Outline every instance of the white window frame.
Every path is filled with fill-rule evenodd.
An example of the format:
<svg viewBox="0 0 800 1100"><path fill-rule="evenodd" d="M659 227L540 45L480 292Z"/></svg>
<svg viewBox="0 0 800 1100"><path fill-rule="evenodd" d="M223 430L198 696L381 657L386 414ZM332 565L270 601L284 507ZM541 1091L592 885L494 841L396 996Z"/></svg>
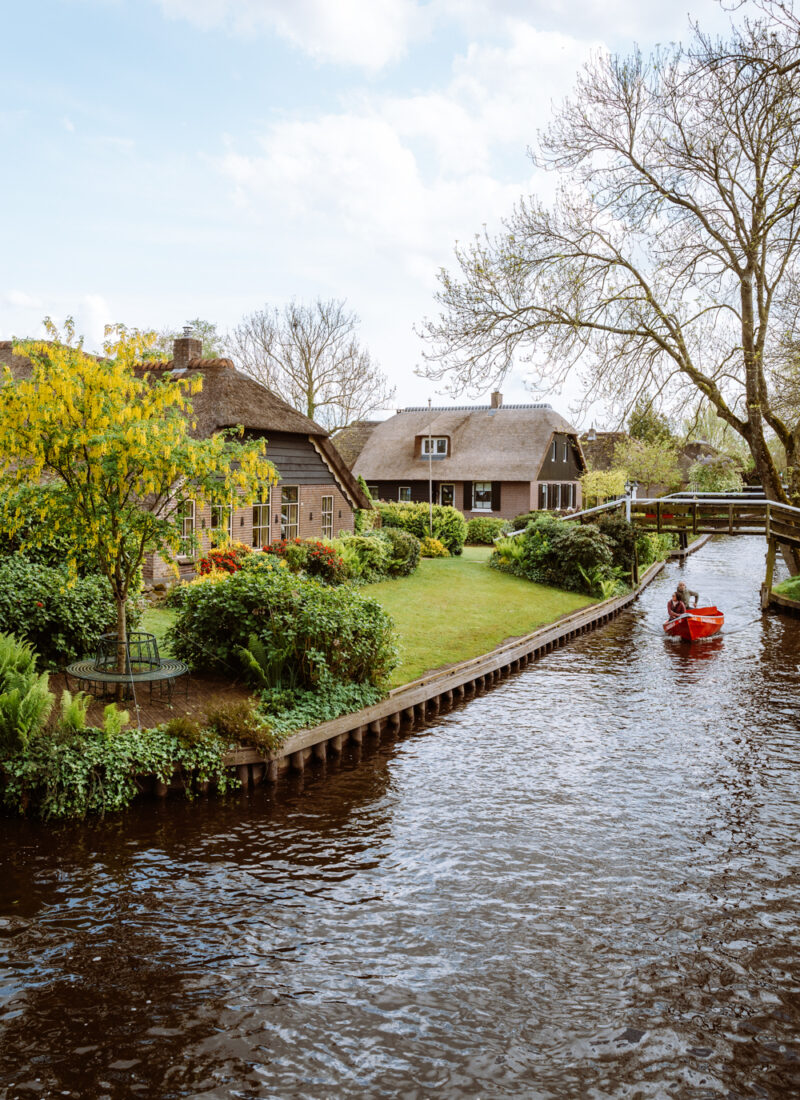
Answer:
<svg viewBox="0 0 800 1100"><path fill-rule="evenodd" d="M489 482L474 482L472 489L472 511L492 512L492 481ZM478 492L485 494L488 488L488 502L484 501L478 501Z"/></svg>
<svg viewBox="0 0 800 1100"><path fill-rule="evenodd" d="M323 495L321 499L321 506L322 538L333 539L333 495Z"/></svg>
<svg viewBox="0 0 800 1100"><path fill-rule="evenodd" d="M411 487L402 485L398 487L398 502L411 502ZM407 493L407 496L403 496L403 493Z"/></svg>
<svg viewBox="0 0 800 1100"><path fill-rule="evenodd" d="M565 440L563 444L563 461L565 464L568 460L568 441Z"/></svg>
<svg viewBox="0 0 800 1100"><path fill-rule="evenodd" d="M547 483L541 483L541 487L543 491L542 496L542 501L543 501L541 510L549 510L549 487Z"/></svg>
<svg viewBox="0 0 800 1100"><path fill-rule="evenodd" d="M226 531L229 542L233 542L233 503L227 505L215 504L211 505L210 517L212 532L215 530ZM217 513L220 522L215 523L215 513Z"/></svg>
<svg viewBox="0 0 800 1100"><path fill-rule="evenodd" d="M252 507L252 516L253 522L251 540L252 545L255 549L270 545L271 540L270 503L268 494L267 500L255 502ZM256 532L261 532L263 536L257 539ZM267 537L263 537L264 531Z"/></svg>
<svg viewBox="0 0 800 1100"><path fill-rule="evenodd" d="M289 540L299 538L299 514L300 500L299 485L282 485L280 489L281 493L281 508L280 513L281 521L281 539ZM295 500L285 499L292 491L295 495Z"/></svg>
<svg viewBox="0 0 800 1100"><path fill-rule="evenodd" d="M448 453L448 441L447 437L429 437L427 436L422 438L422 453L423 457L433 456L434 457L446 457Z"/></svg>
<svg viewBox="0 0 800 1100"><path fill-rule="evenodd" d="M552 461L557 461L557 440L553 437L552 444L552 450L551 457Z"/></svg>
<svg viewBox="0 0 800 1100"><path fill-rule="evenodd" d="M194 552L193 540L196 528L196 502L194 498L184 498L179 505L179 514L181 527L180 536L179 556L186 557L191 557Z"/></svg>

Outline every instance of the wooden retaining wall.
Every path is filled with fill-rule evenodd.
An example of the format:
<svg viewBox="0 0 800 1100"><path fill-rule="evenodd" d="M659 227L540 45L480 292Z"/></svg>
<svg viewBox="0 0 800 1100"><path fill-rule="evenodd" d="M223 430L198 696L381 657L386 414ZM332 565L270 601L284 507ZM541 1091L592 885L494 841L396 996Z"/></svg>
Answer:
<svg viewBox="0 0 800 1100"><path fill-rule="evenodd" d="M243 748L227 754L224 764L237 768L242 786L258 785L263 781L276 782L280 774L291 769L301 772L311 760L325 761L329 755L339 756L347 740L359 746L368 737L379 738L386 728L396 731L419 720L433 718L464 699L472 697L535 660L579 636L606 624L631 605L641 592L664 568L665 562L656 562L642 576L638 588L623 596L610 599L573 613L526 636L504 644L488 653L427 675L394 690L382 701L374 705L291 735L276 753L268 756L256 748Z"/></svg>

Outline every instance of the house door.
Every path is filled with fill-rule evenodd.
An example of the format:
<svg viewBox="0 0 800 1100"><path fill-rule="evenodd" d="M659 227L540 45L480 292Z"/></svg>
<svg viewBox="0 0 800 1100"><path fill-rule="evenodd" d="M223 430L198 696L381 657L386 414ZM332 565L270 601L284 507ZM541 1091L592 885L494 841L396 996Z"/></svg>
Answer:
<svg viewBox="0 0 800 1100"><path fill-rule="evenodd" d="M454 484L448 483L444 483L440 485L439 492L439 501L440 505L449 506L454 506Z"/></svg>

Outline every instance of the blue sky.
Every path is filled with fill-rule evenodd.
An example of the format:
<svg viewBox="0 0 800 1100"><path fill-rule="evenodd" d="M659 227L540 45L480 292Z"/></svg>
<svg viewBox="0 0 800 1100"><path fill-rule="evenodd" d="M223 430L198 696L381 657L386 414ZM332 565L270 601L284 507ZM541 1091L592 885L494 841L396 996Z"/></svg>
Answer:
<svg viewBox="0 0 800 1100"><path fill-rule="evenodd" d="M175 327L198 315L230 329L249 311L297 298L342 297L362 317L361 337L397 388L396 405L423 402L436 391L412 373L422 354L413 326L435 310L436 271L450 263L454 241L497 224L519 195L548 189L526 157L526 149L593 49L627 52L634 40L644 47L687 36L687 4L668 0L656 7L631 0L524 0L114 0L31 0L6 9L0 100L0 339L36 335L44 315L75 317L90 346L99 346L107 321L154 328ZM726 17L714 0L693 0L692 14L708 29L724 28ZM527 400L522 364L504 387L508 399ZM549 398L564 412L575 392Z"/></svg>

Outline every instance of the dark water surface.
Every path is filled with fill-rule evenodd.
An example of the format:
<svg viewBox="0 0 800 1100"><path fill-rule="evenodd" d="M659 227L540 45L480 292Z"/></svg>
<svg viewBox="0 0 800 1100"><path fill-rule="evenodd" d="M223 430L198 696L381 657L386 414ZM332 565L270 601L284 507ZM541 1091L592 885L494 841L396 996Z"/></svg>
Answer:
<svg viewBox="0 0 800 1100"><path fill-rule="evenodd" d="M800 622L757 612L764 547L756 538L711 543L682 569L688 583L728 611L727 634L693 648L659 637L663 608L679 569L671 565L628 614L535 665L428 727L289 785L221 801L145 803L117 819L67 828L3 821L0 1096L161 1097L783 1097L800 1095L799 919L800 731L797 702Z"/></svg>

